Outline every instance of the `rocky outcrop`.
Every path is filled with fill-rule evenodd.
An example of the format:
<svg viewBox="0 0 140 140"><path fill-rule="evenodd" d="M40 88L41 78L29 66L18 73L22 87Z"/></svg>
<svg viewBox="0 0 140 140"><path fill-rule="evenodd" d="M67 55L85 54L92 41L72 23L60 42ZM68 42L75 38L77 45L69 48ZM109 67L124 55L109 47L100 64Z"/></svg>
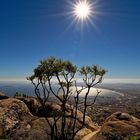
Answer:
<svg viewBox="0 0 140 140"><path fill-rule="evenodd" d="M40 106L36 99L34 98L28 98L30 99L24 98L17 99L13 98L9 98L9 99L0 100L0 137L5 135L6 134L12 140L17 140L15 139L22 140L26 139L28 140L33 139L42 140L47 139L45 140L50 139L49 135L51 131L50 127L45 117L34 116L30 111L32 106L33 107L34 111L39 111ZM80 139L84 137L86 135L98 129L98 128L92 121L89 117L86 117L86 123L85 121L86 126L77 133L76 138L76 139ZM48 121L52 124L54 123L54 119L52 113L52 112L61 111L61 106L57 104L48 102L46 105L48 113L50 113L49 117L47 117ZM82 112L78 111L76 125L75 124L75 129L81 128ZM68 117L66 121L66 122L68 129L73 118L72 117ZM59 131L61 131L61 117L60 117L57 122L57 126ZM67 108L67 115L69 115L70 109L71 108Z"/></svg>
<svg viewBox="0 0 140 140"><path fill-rule="evenodd" d="M95 137L96 135L100 131L100 129L97 130L88 134L81 138L81 140L95 140ZM98 140L101 140L101 139L98 139ZM96 138L97 138L97 137ZM97 139L96 139L97 140Z"/></svg>
<svg viewBox="0 0 140 140"><path fill-rule="evenodd" d="M140 120L135 117L130 115L127 113L126 113L117 112L113 114L105 120L105 122L102 126L100 131L96 137L96 138L94 137L95 140L98 140L100 138L102 140L102 139L106 140L110 139L111 140L116 139L123 140L123 139L132 135L138 132L140 132Z"/></svg>
<svg viewBox="0 0 140 140"><path fill-rule="evenodd" d="M6 134L6 137L10 138L10 140L29 140L33 139L38 140L42 140L47 139L47 135L46 130L48 130L46 123L47 125L47 123L45 119L44 120L40 118L40 121L36 122L39 118L31 114L27 106L23 101L13 98L8 98L10 99L1 100L0 103L0 138L3 138ZM38 123L38 127L35 127L35 124ZM34 125L32 125L32 122L35 122ZM40 125L42 122L42 126Z"/></svg>
<svg viewBox="0 0 140 140"><path fill-rule="evenodd" d="M47 121L49 121L50 124L54 124L54 117L52 112L58 113L58 116L54 116L58 119L56 123L57 124L58 134L62 133L61 132L61 117L59 118L59 113L61 113L61 105L55 103L47 102L45 107L49 110L46 110L48 116L47 119L44 117L37 116L37 114L35 114L40 112L41 106L38 101L34 98L19 98L21 97L17 98L19 99L11 98L0 100L0 138L4 137L5 135L11 139L12 140L32 140L30 139L39 140L49 140L50 138L51 129ZM85 127L78 132L75 138L75 139L84 140L112 140L117 139L122 140L125 138L138 132L140 132L140 120L135 117L130 115L126 113L116 112L106 119L104 124L101 127L101 128L93 123L90 117L86 116L85 121ZM67 114L66 125L68 131L69 131L73 117L72 118L71 114L73 107L67 104L66 109L67 109L66 116ZM76 125L75 126L75 130L76 130L81 127L82 118L83 116L82 112L78 110L77 117Z"/></svg>
<svg viewBox="0 0 140 140"><path fill-rule="evenodd" d="M16 131L14 135L10 140L51 140L48 138L48 134L44 131L41 129L32 129L28 130L24 129L20 129Z"/></svg>
<svg viewBox="0 0 140 140"><path fill-rule="evenodd" d="M58 103L46 102L45 106L46 104L46 110L48 111L44 111L41 106L39 102L38 103L37 99L32 97L28 98L20 97L18 97L16 98L24 102L27 106L32 114L39 117L43 117L45 116L49 117L53 117L53 113L51 112L54 112L58 114L59 116L61 112L61 105L57 104ZM85 118L85 122L86 128L91 129L89 130L96 131L98 128L98 126L94 124L90 117L86 116ZM78 123L82 122L83 117L83 113L81 111L77 110L77 120L80 122ZM73 107L68 104L66 106L67 111L66 114L67 116L71 116L71 112L73 111Z"/></svg>
<svg viewBox="0 0 140 140"><path fill-rule="evenodd" d="M16 99L23 101L27 106L31 113L35 116L41 116L41 105L37 100L36 98L32 97L16 97Z"/></svg>
<svg viewBox="0 0 140 140"><path fill-rule="evenodd" d="M61 111L61 106L55 103L50 102L46 102L45 106L47 111L44 111L44 110L41 105L39 101L38 102L37 98L33 97L26 97L28 98L24 97L16 97L16 99L18 99L22 101L26 104L30 111L34 116L42 117L46 116L47 117L52 117L52 113L53 111L57 111L57 112Z"/></svg>
<svg viewBox="0 0 140 140"><path fill-rule="evenodd" d="M23 127L27 128L28 124L28 122L34 118L25 104L21 101L13 98L8 98L10 99L1 100L0 103L0 125L2 130L3 128L3 132L7 134L8 135L12 134L15 130L21 127Z"/></svg>
<svg viewBox="0 0 140 140"><path fill-rule="evenodd" d="M46 120L46 118L39 118L35 120L34 120L31 122L30 123L32 129L41 130L44 132L47 132L47 134L51 134L51 130ZM80 140L86 135L92 132L92 130L85 127L79 131L76 136L75 139ZM61 132L61 117L57 122L58 134L62 133ZM70 127L70 125L69 125L72 120L70 119L72 118L67 118L66 123L67 125L66 126L67 128L65 129L69 131ZM77 122L75 127L75 131L76 130L81 127L81 123L79 122ZM52 124L54 124L54 119L50 117L49 119L48 117L48 121Z"/></svg>
<svg viewBox="0 0 140 140"><path fill-rule="evenodd" d="M135 117L130 115L126 113L117 112L117 113L112 114L111 116L107 118L105 123L103 125L101 129L101 131L106 131L106 130L108 131L117 133L123 136L124 136L140 131L140 120L136 118Z"/></svg>
<svg viewBox="0 0 140 140"><path fill-rule="evenodd" d="M97 124L96 126L95 122L94 124L92 120L89 116L85 116L85 124L86 128L91 129L89 130L95 131L99 128ZM71 106L68 104L66 105L67 113L66 111L67 116L72 116L72 112L75 112L75 108L74 110L73 106ZM76 117L80 124L81 122L82 124L83 118L83 113L79 110L77 110L77 114Z"/></svg>

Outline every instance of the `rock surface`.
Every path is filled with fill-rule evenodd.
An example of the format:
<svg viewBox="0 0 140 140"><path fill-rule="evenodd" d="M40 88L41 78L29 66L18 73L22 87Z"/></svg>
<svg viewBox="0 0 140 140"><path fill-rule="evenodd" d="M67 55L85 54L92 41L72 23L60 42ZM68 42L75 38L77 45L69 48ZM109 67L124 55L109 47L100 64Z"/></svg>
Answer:
<svg viewBox="0 0 140 140"><path fill-rule="evenodd" d="M38 111L38 108L40 108L40 106L36 100L37 99L26 99L20 98L20 101L19 99L11 98L7 98L9 99L0 100L0 136L7 134L6 135L12 140L26 140L24 139L30 140L28 139L41 140L47 139L49 140L50 138L48 135L51 131L50 127L47 122L46 119L47 118L35 116L30 112L30 110L32 106L34 110L32 111ZM92 121L89 117L86 117L86 127L79 131L77 135L76 134L76 139L80 139L82 138L93 131L97 130L98 128ZM61 106L57 104L53 103L47 103L46 105L48 109L49 114L50 113L53 111L61 111ZM81 126L82 112L78 111L78 119L76 123L76 128L77 130ZM60 118L57 122L57 126L59 131L61 130L61 120ZM54 122L54 120L52 116L50 115L48 118L49 121L52 125ZM66 123L66 124L70 124L71 120L72 119L67 118ZM29 106L30 108L30 109L28 108ZM69 109L68 113L70 111Z"/></svg>
<svg viewBox="0 0 140 140"><path fill-rule="evenodd" d="M117 112L117 113L112 114L111 116L107 118L105 123L103 125L101 129L101 131L105 131L107 130L121 134L122 136L126 136L126 135L140 131L140 120L136 118L135 117L130 115L126 113Z"/></svg>
<svg viewBox="0 0 140 140"><path fill-rule="evenodd" d="M26 127L29 121L33 119L34 118L25 104L21 101L13 98L8 98L10 99L0 100L0 125L1 127L7 135L11 134L18 128L23 127L27 128Z"/></svg>
<svg viewBox="0 0 140 140"><path fill-rule="evenodd" d="M16 99L18 99L24 102L27 106L31 113L36 116L40 116L41 115L40 108L41 110L41 106L40 103L35 99L37 98L31 97L27 97L29 98L23 97L16 97Z"/></svg>
<svg viewBox="0 0 140 140"><path fill-rule="evenodd" d="M97 135L95 136L97 137L93 137L93 139L98 140L106 140L110 139L112 140L116 138L116 139L118 138L119 140L123 140L125 138L138 132L140 132L140 120L135 117L130 115L127 113L116 112L106 119L104 124L103 124L99 133L101 134Z"/></svg>
<svg viewBox="0 0 140 140"><path fill-rule="evenodd" d="M12 98L11 98L0 100L0 138L3 136L7 135L12 140L48 140L51 138L48 134L52 133L49 125L45 117L40 117L35 114L40 112L41 107L37 100L34 98L23 98L23 97L18 99ZM104 124L100 127L95 125L92 121L90 117L86 116L85 127L78 132L75 138L75 139L84 140L114 140L115 138L119 138L119 140L122 140L128 136L137 132L140 132L140 120L126 113L116 112L106 119ZM48 121L52 124L54 123L54 119L52 114L53 110L55 112L61 112L61 105L54 103L47 102L46 104L48 118L47 116ZM80 128L82 120L82 116L83 116L82 112L78 110L77 117L77 121L75 127L76 129ZM57 122L58 134L61 130L61 118L59 118ZM72 119L68 117L66 121L67 126L69 130ZM67 115L69 116L72 109L71 106L67 105ZM32 115L34 113L36 116Z"/></svg>
<svg viewBox="0 0 140 140"><path fill-rule="evenodd" d="M29 98L20 97L16 98L24 102L28 107L31 113L36 116L40 117L44 117L45 114L48 117L53 117L52 112L57 112L59 115L61 112L61 105L57 104L58 103L46 102L46 104L47 112L44 112L41 107L40 103L35 99L37 98ZM86 128L91 129L89 130L96 131L98 128L98 126L94 124L90 117L86 116L85 118L85 122ZM66 111L67 116L71 115L71 113L73 110L73 108L69 105L67 103L66 107L67 109L67 113ZM82 112L78 110L77 113L77 118L79 122L82 122L83 114Z"/></svg>

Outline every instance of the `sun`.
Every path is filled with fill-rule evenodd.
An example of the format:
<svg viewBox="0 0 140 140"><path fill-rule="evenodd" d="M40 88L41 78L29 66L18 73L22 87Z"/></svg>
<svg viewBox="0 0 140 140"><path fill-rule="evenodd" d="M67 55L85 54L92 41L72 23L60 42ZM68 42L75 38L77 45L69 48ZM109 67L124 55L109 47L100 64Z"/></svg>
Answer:
<svg viewBox="0 0 140 140"><path fill-rule="evenodd" d="M87 0L83 0L85 1L80 1L75 4L74 7L74 13L78 19L82 19L81 20L89 18L89 17L91 14L91 7L89 3L88 4Z"/></svg>
<svg viewBox="0 0 140 140"><path fill-rule="evenodd" d="M98 11L98 1L96 0L65 0L67 4L67 9L65 10L69 10L61 15L66 15L66 17L69 21L68 27L67 27L65 31L69 30L72 26L75 26L78 31L84 31L82 30L86 27L89 28L91 26L96 29L97 26L95 24L96 18L97 20L96 16L100 15L100 11Z"/></svg>

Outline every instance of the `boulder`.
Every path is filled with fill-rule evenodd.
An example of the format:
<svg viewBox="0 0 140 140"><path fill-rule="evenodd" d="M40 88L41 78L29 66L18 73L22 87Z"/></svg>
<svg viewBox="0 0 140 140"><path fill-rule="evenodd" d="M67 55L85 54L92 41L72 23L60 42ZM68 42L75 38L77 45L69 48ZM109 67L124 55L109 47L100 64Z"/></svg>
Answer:
<svg viewBox="0 0 140 140"><path fill-rule="evenodd" d="M95 131L99 129L99 126L97 124L93 123L92 119L88 116L85 116L85 124L86 128L91 129L89 130ZM75 110L72 105L67 104L66 106L67 110L67 114L68 116L72 116L73 117L71 114L73 113L71 112L75 112ZM79 110L77 110L77 114L76 117L80 124L81 122L82 124L83 118L83 113Z"/></svg>
<svg viewBox="0 0 140 140"><path fill-rule="evenodd" d="M107 130L109 130L120 133L121 135L125 135L137 132L138 131L140 131L140 120L135 117L130 115L127 113L115 112L117 113L112 114L111 116L107 118L104 124L101 129L102 131Z"/></svg>
<svg viewBox="0 0 140 140"><path fill-rule="evenodd" d="M30 121L31 129L40 130L44 132L46 132L46 134L51 134L51 130L49 125L46 120L46 118L39 118L35 120L34 119L31 123ZM75 137L75 139L79 140L81 139L86 135L92 132L93 131L85 127L79 131ZM66 131L67 129L69 133L71 131L69 131L71 126L70 125L70 124L72 120L72 118L67 118L66 121L67 126L66 124ZM61 133L61 118L57 121L58 135ZM52 126L54 124L54 120L51 116L49 119L48 117L48 120ZM78 122L77 122L75 127L75 131L76 130L81 127L81 124ZM49 138L49 135L48 136Z"/></svg>
<svg viewBox="0 0 140 140"><path fill-rule="evenodd" d="M80 139L83 140L94 140L96 136L96 138L97 138L96 135L100 130L99 128L98 130L90 133L86 135L82 138ZM102 140L103 139L96 139L98 140Z"/></svg>
<svg viewBox="0 0 140 140"><path fill-rule="evenodd" d="M122 140L129 136L130 136L138 132L140 132L140 120L135 117L130 115L127 113L126 113L117 112L113 114L105 120L105 122L102 126L100 131L96 137L96 139L95 140L101 139L101 138L106 140L111 139L111 140L113 139L117 139Z"/></svg>
<svg viewBox="0 0 140 140"><path fill-rule="evenodd" d="M30 111L34 116L43 117L52 117L52 112L56 111L57 112L61 111L61 109L60 105L57 104L53 102L54 103L50 102L46 102L45 106L46 110L44 110L44 109L41 105L39 101L38 102L37 98L33 97L16 97L16 99L18 99L22 101L26 104Z"/></svg>
<svg viewBox="0 0 140 140"><path fill-rule="evenodd" d="M25 104L21 101L13 98L9 98L9 99L0 100L0 125L2 129L1 131L2 131L8 135L13 133L16 129L20 127L25 127L26 129L26 125L27 127L29 121L33 119L33 117L29 111L29 110Z"/></svg>
<svg viewBox="0 0 140 140"><path fill-rule="evenodd" d="M88 135L92 133L92 131L91 130L87 128L84 128L80 130L75 137L75 140L80 140L87 136ZM87 138L84 140L89 140Z"/></svg>
<svg viewBox="0 0 140 140"><path fill-rule="evenodd" d="M35 116L40 116L41 114L40 109L41 111L41 105L37 100L36 98L32 97L16 97L16 99L18 99L24 102L27 106L31 113Z"/></svg>
<svg viewBox="0 0 140 140"><path fill-rule="evenodd" d="M56 112L58 116L59 116L61 112L61 105L58 104L53 102L46 102L45 107L46 105L46 111L44 111L37 99L32 97L24 98L26 97L18 97L16 98L24 102L28 107L31 113L36 116L41 117L45 117L45 116L49 117L53 117L53 113L54 111L56 116ZM85 119L85 124L86 128L91 129L89 130L96 131L98 128L98 126L94 124L90 117L86 116ZM66 111L67 109L66 114L67 116L71 116L73 109L74 111L72 104L71 106L68 104L66 104ZM77 116L76 116L78 121L80 122L78 123L82 122L83 117L83 113L81 111L77 110Z"/></svg>
<svg viewBox="0 0 140 140"><path fill-rule="evenodd" d="M24 129L21 129L17 130L12 138L9 139L12 140L50 140L48 137L47 133L41 129L32 129L28 130Z"/></svg>
<svg viewBox="0 0 140 140"><path fill-rule="evenodd" d="M51 125L54 124L54 120L58 118L57 123L58 134L61 134L61 127L62 119L60 113L62 113L61 109L61 105L55 103L47 102L46 105L46 111L48 115L47 118L38 116L34 116L32 112L31 114L30 112L32 106L35 114L35 111L39 113L41 107L38 101L34 98L23 98L18 97L18 99L14 98L10 98L2 100L0 100L0 137L3 136L7 135L12 140L23 140L27 139L28 140L35 139L42 140L47 139L49 140L51 132L51 128L48 123L48 121ZM98 129L98 126L95 125L90 118L91 117L86 116L85 120L85 124L84 128L80 130L77 134L75 138L77 139L81 139L82 138L86 135ZM74 121L74 117L72 116L71 115L71 109L70 105L67 109L66 118L67 116L66 123L66 130L71 130L72 125ZM75 126L75 130L79 129L80 128L82 124L81 125L83 115L81 111L78 110L76 123Z"/></svg>

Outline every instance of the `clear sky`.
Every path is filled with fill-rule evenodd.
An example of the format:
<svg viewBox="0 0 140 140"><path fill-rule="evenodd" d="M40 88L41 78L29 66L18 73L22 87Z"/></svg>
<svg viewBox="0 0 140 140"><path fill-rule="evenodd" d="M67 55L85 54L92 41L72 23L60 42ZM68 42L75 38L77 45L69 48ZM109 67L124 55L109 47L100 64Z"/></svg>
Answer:
<svg viewBox="0 0 140 140"><path fill-rule="evenodd" d="M84 22L81 29L81 23L74 21L74 15L67 14L73 9L71 4L69 4L68 0L0 0L0 77L26 77L32 73L33 68L37 66L40 60L52 56L70 60L78 66L96 64L108 70L107 77L116 78L140 78L140 0L88 0L94 3L93 14L91 19L94 26L89 22ZM77 0L71 0L72 2Z"/></svg>

